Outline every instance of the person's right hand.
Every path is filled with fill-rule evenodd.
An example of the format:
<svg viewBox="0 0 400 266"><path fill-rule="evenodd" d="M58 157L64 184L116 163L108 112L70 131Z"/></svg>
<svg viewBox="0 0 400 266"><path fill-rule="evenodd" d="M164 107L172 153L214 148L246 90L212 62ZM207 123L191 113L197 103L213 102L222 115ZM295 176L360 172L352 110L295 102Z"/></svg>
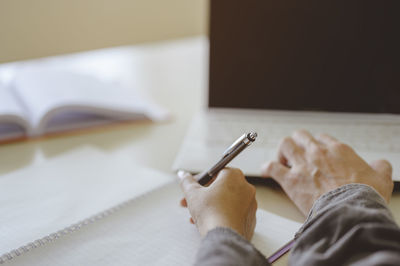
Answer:
<svg viewBox="0 0 400 266"><path fill-rule="evenodd" d="M256 221L256 217L257 203L255 198L256 188L247 182L244 175L239 169L226 168L218 173L216 180L207 187L201 186L189 173L179 172L178 175L181 180L181 187L185 197L183 206L187 206L192 217L192 221L197 227L201 235L205 236L207 232L217 227L227 227L232 229L247 239L250 240L254 232Z"/></svg>
<svg viewBox="0 0 400 266"><path fill-rule="evenodd" d="M321 135L315 138L308 132L304 130L300 130L295 132L292 137L288 137L283 140L279 146L278 161L268 163L263 166L262 175L265 177L271 177L279 183L286 193L302 212L305 216L309 212L314 202L322 195L329 191L346 184L355 183L359 183L368 185L372 187L388 202L390 198L393 189L392 170L390 163L384 160L379 160L368 164L360 157L356 153L351 147L339 141L328 135Z"/></svg>

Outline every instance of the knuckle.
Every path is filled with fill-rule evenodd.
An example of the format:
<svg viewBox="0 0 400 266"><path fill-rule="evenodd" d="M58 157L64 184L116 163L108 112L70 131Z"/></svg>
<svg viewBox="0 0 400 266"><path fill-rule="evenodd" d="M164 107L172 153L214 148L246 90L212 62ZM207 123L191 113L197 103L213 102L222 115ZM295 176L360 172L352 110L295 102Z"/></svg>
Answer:
<svg viewBox="0 0 400 266"><path fill-rule="evenodd" d="M303 129L298 129L293 132L293 136L299 135L304 133L306 131Z"/></svg>
<svg viewBox="0 0 400 266"><path fill-rule="evenodd" d="M237 182L239 180L244 179L244 175L242 171L240 169L236 168L223 168L225 169L221 170L219 174L218 173L219 178L228 180L228 182L233 181Z"/></svg>
<svg viewBox="0 0 400 266"><path fill-rule="evenodd" d="M385 164L388 169L388 170L392 171L393 169L392 164L387 160L382 160L382 163Z"/></svg>
<svg viewBox="0 0 400 266"><path fill-rule="evenodd" d="M244 175L241 169L237 168L232 168L234 174L241 176L245 176Z"/></svg>
<svg viewBox="0 0 400 266"><path fill-rule="evenodd" d="M232 176L236 176L235 177L243 175L242 171L240 169L236 168L224 168L221 172L226 175Z"/></svg>
<svg viewBox="0 0 400 266"><path fill-rule="evenodd" d="M330 135L326 133L321 133L317 135L317 139L325 139L330 141L331 142L335 142L335 139Z"/></svg>
<svg viewBox="0 0 400 266"><path fill-rule="evenodd" d="M282 147L286 145L287 145L287 144L292 142L292 138L287 136L288 137L284 137L280 142L280 145L278 146Z"/></svg>
<svg viewBox="0 0 400 266"><path fill-rule="evenodd" d="M231 169L229 168L223 168L218 174L218 176L222 177L225 176L229 175L231 173Z"/></svg>
<svg viewBox="0 0 400 266"><path fill-rule="evenodd" d="M385 170L386 176L386 177L388 180L388 181L393 183L392 174L393 176L393 168L390 162L386 160L382 160L382 163L385 164L386 172Z"/></svg>
<svg viewBox="0 0 400 266"><path fill-rule="evenodd" d="M307 149L310 154L310 155L318 157L322 156L326 151L326 149L316 144L312 143L311 142Z"/></svg>
<svg viewBox="0 0 400 266"><path fill-rule="evenodd" d="M347 144L341 142L337 142L337 143L332 144L332 149L336 150L334 151L343 152L347 152L352 151L352 148Z"/></svg>
<svg viewBox="0 0 400 266"><path fill-rule="evenodd" d="M292 176L288 176L284 181L285 181L283 185L287 187L292 188L299 184L299 179L297 175L290 175Z"/></svg>

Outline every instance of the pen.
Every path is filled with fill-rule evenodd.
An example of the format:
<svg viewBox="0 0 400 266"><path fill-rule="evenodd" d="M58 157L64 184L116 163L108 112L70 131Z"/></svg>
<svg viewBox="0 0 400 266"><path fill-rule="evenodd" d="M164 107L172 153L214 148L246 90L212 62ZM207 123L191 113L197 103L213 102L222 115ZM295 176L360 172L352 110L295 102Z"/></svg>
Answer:
<svg viewBox="0 0 400 266"><path fill-rule="evenodd" d="M294 239L293 239L282 247L280 248L270 256L267 258L269 263L271 263L271 264L276 261L281 257L287 253L287 251L288 253L293 246L295 241Z"/></svg>
<svg viewBox="0 0 400 266"><path fill-rule="evenodd" d="M198 182L200 184L204 186L205 185L234 158L247 147L257 139L257 133L253 132L249 132L251 133L244 134L235 141L223 154L222 158L209 170L195 176L195 178Z"/></svg>
<svg viewBox="0 0 400 266"><path fill-rule="evenodd" d="M257 133L252 132L250 133L244 134L235 141L223 154L222 158L209 170L195 176L195 178L198 182L200 184L204 186L221 170L233 159L242 151L257 139ZM269 257L266 259L271 263L276 261L290 250L294 244L294 239L293 239L275 252Z"/></svg>

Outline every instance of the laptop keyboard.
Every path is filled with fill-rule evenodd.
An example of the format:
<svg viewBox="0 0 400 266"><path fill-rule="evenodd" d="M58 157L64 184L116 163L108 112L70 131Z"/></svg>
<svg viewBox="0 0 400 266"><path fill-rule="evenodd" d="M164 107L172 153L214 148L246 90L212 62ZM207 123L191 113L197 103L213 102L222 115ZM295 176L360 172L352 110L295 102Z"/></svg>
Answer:
<svg viewBox="0 0 400 266"><path fill-rule="evenodd" d="M343 121L335 120L327 122L326 120L316 119L310 119L302 117L295 118L281 117L266 117L258 116L254 118L250 116L210 115L206 121L208 132L207 145L227 145L242 134L246 132L254 131L258 133L257 147L276 148L283 137L290 136L296 129L305 129L314 134L326 133L353 147L356 151L379 152L389 152L400 153L400 123L384 121Z"/></svg>

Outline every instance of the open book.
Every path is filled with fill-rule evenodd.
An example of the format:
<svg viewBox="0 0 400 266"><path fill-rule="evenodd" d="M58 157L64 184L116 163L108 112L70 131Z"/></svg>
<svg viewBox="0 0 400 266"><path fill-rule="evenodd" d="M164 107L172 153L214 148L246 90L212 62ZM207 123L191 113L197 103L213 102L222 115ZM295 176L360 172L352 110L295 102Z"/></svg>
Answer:
<svg viewBox="0 0 400 266"><path fill-rule="evenodd" d="M79 73L41 68L19 70L11 83L5 85L0 84L0 141L29 137L33 137L48 134L73 130L116 122L141 119L162 120L168 117L167 112L139 94L134 89L124 87L116 83L101 80L97 78Z"/></svg>
<svg viewBox="0 0 400 266"><path fill-rule="evenodd" d="M0 241L0 263L5 262L12 265L192 265L201 241L197 228L188 222L190 213L178 205L182 194L174 177L152 170L133 165L126 157L113 156L112 158L92 149L83 149L53 160L44 167L40 165L21 170L0 178ZM257 213L257 225L253 239L254 245L267 256L290 240L301 225L259 209ZM75 161L86 162L79 165Z"/></svg>

